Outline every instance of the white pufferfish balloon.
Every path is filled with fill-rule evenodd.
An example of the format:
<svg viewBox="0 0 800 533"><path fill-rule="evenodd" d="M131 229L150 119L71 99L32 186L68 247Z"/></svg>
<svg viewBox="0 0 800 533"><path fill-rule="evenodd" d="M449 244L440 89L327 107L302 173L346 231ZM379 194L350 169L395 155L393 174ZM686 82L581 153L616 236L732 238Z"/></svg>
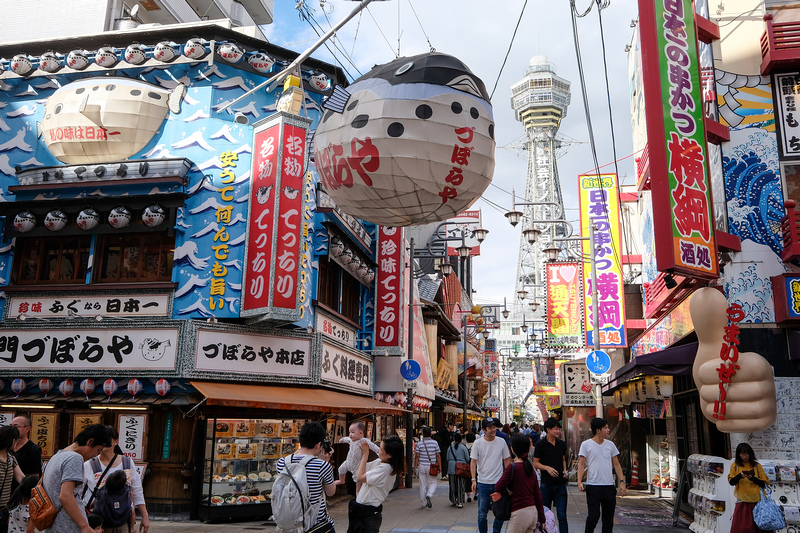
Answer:
<svg viewBox="0 0 800 533"><path fill-rule="evenodd" d="M400 59L374 68L344 90L339 86L324 107L328 110L321 120L315 135L315 163L326 191L344 212L373 223L386 226L407 226L447 220L469 208L490 184L493 175L495 142L492 107L484 84L457 58L441 53L428 53Z"/></svg>

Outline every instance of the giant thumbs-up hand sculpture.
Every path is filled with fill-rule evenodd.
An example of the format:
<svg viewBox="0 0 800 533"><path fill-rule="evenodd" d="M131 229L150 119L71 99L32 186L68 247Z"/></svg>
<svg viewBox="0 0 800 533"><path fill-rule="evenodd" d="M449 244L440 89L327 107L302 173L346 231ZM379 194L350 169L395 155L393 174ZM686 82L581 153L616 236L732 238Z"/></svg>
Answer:
<svg viewBox="0 0 800 533"><path fill-rule="evenodd" d="M693 377L699 392L701 410L706 418L715 423L721 432L755 432L775 424L777 412L775 387L773 369L763 356L753 352L738 353L738 347L728 349L733 336L729 335L727 340L725 328L728 324L728 302L720 291L708 287L697 290L691 297L690 312L699 343L693 367ZM728 361L721 359L721 354L727 357ZM729 375L730 382L726 383Z"/></svg>

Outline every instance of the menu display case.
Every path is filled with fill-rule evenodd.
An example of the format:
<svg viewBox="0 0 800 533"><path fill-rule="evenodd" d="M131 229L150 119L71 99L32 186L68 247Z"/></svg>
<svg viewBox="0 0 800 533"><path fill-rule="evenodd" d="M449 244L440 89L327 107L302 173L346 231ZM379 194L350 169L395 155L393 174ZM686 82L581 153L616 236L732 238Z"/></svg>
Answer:
<svg viewBox="0 0 800 533"><path fill-rule="evenodd" d="M688 497L688 502L695 509L694 521L689 528L696 533L714 533L730 530L735 501L733 490L728 481L728 474L732 461L713 456L695 454L688 457L687 468L691 476L691 487Z"/></svg>
<svg viewBox="0 0 800 533"><path fill-rule="evenodd" d="M277 474L276 465L278 459L299 449L298 433L305 420L281 419L245 419L215 418L207 420L205 458L204 462L202 492L199 510L199 519L206 521L211 521L230 518L269 518L272 514L270 498L273 483Z"/></svg>
<svg viewBox="0 0 800 533"><path fill-rule="evenodd" d="M669 444L666 435L648 435L647 440L648 468L649 483L651 492L662 496L662 490L664 494L672 490L672 481L670 473L669 450Z"/></svg>

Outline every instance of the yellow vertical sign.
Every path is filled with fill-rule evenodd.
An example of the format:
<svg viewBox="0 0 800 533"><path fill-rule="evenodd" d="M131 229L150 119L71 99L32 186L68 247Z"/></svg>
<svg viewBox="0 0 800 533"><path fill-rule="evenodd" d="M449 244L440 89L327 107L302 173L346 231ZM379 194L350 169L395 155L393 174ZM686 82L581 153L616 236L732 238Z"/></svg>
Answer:
<svg viewBox="0 0 800 533"><path fill-rule="evenodd" d="M56 428L58 415L51 413L31 413L32 429L30 439L42 449L42 459L50 459L55 453L57 445L57 439Z"/></svg>

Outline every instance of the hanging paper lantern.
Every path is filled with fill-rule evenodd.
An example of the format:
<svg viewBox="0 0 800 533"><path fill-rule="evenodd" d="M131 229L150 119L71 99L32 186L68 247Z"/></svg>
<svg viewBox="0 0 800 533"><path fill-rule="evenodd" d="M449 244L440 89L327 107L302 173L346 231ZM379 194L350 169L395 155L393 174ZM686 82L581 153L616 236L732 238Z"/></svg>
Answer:
<svg viewBox="0 0 800 533"><path fill-rule="evenodd" d="M10 66L11 70L15 73L21 76L25 76L33 70L33 66L31 62L27 55L22 54L18 54L11 59Z"/></svg>
<svg viewBox="0 0 800 533"><path fill-rule="evenodd" d="M42 378L39 382L39 390L45 394L45 396L52 390L53 386L53 382L51 379L47 378Z"/></svg>
<svg viewBox="0 0 800 533"><path fill-rule="evenodd" d="M147 207L143 210L142 217L142 221L146 227L155 227L161 224L165 219L165 215L164 211L162 207L158 205L152 205Z"/></svg>
<svg viewBox="0 0 800 533"><path fill-rule="evenodd" d="M56 54L51 51L47 51L40 56L39 61L39 69L49 73L53 73L61 67L60 59Z"/></svg>
<svg viewBox="0 0 800 533"><path fill-rule="evenodd" d="M365 281L367 275L369 271L369 267L366 263L362 263L359 267L356 272L356 274L358 278Z"/></svg>
<svg viewBox="0 0 800 533"><path fill-rule="evenodd" d="M344 251L345 247L342 241L337 237L332 237L330 241L330 254L334 257L340 257Z"/></svg>
<svg viewBox="0 0 800 533"><path fill-rule="evenodd" d="M620 388L623 405L627 406L631 404L630 384L623 384Z"/></svg>
<svg viewBox="0 0 800 533"><path fill-rule="evenodd" d="M139 43L133 43L127 47L125 51L124 56L125 61L131 64L136 65L142 64L146 59L146 52L144 47Z"/></svg>
<svg viewBox="0 0 800 533"><path fill-rule="evenodd" d="M83 70L88 66L90 62L88 58L88 52L81 50L72 50L67 56L66 64L70 68L77 70Z"/></svg>
<svg viewBox="0 0 800 533"><path fill-rule="evenodd" d="M158 380L155 386L156 391L160 396L164 397L170 392L171 386L168 380L162 378Z"/></svg>
<svg viewBox="0 0 800 533"><path fill-rule="evenodd" d="M108 222L114 229L120 229L128 226L131 221L131 213L125 206L120 206L112 209L108 217Z"/></svg>
<svg viewBox="0 0 800 533"><path fill-rule="evenodd" d="M673 392L673 376L655 376L654 386L656 391L657 397L662 398L668 398L672 396Z"/></svg>
<svg viewBox="0 0 800 533"><path fill-rule="evenodd" d="M368 284L370 284L373 280L375 276L375 272L374 269L369 269L364 278L364 281Z"/></svg>
<svg viewBox="0 0 800 533"><path fill-rule="evenodd" d="M355 257L348 263L347 267L350 272L354 273L360 268L361 264L361 260L359 257Z"/></svg>
<svg viewBox="0 0 800 533"><path fill-rule="evenodd" d="M118 386L116 381L111 377L104 382L103 386L103 390L106 395L110 397L118 390Z"/></svg>
<svg viewBox="0 0 800 533"><path fill-rule="evenodd" d="M35 216L28 211L23 211L16 215L13 222L13 226L15 230L21 233L25 233L33 229L36 225L37 220Z"/></svg>
<svg viewBox="0 0 800 533"><path fill-rule="evenodd" d="M129 380L127 387L128 392L134 397L142 391L142 384L140 380L134 378Z"/></svg>
<svg viewBox="0 0 800 533"><path fill-rule="evenodd" d="M22 378L17 378L12 381L11 388L12 390L17 396L23 392L26 388L26 383Z"/></svg>
<svg viewBox="0 0 800 533"><path fill-rule="evenodd" d="M58 387L59 392L65 397L69 397L73 393L74 387L73 381L71 379L67 378L60 383Z"/></svg>
<svg viewBox="0 0 800 533"><path fill-rule="evenodd" d="M258 51L248 56L247 61L250 66L255 70L262 73L266 73L273 67L275 60L264 51Z"/></svg>
<svg viewBox="0 0 800 533"><path fill-rule="evenodd" d="M492 107L484 84L458 59L442 53L427 53L407 58L402 58L374 68L347 88L350 98L340 114L329 110L320 122L314 140L315 163L325 190L344 212L373 223L388 226L404 226L442 221L452 218L472 205L488 186L493 176L495 146Z"/></svg>
<svg viewBox="0 0 800 533"><path fill-rule="evenodd" d="M76 218L76 225L81 229L87 231L93 229L99 224L100 220L99 214L93 208L87 208L80 211Z"/></svg>
<svg viewBox="0 0 800 533"><path fill-rule="evenodd" d="M620 388L614 390L614 403L615 407L620 408L621 408L625 405L624 404L622 400L622 392Z"/></svg>
<svg viewBox="0 0 800 533"><path fill-rule="evenodd" d="M346 247L340 256L339 256L341 260L342 264L347 265L352 261L354 256L353 251L349 248Z"/></svg>
<svg viewBox="0 0 800 533"><path fill-rule="evenodd" d="M67 217L62 211L58 210L53 210L48 212L44 220L44 226L49 230L53 232L62 230L66 225L67 221Z"/></svg>
<svg viewBox="0 0 800 533"><path fill-rule="evenodd" d="M107 68L113 67L117 63L117 59L116 52L114 48L110 46L106 46L99 48L95 55L95 60L96 64L102 67Z"/></svg>
<svg viewBox="0 0 800 533"><path fill-rule="evenodd" d="M242 60L244 56L244 52L236 43L230 42L224 42L219 46L218 50L218 54L229 63L237 63Z"/></svg>
<svg viewBox="0 0 800 533"><path fill-rule="evenodd" d="M88 397L94 391L95 387L94 379L88 378L83 380L80 384L80 390Z"/></svg>
<svg viewBox="0 0 800 533"><path fill-rule="evenodd" d="M199 59L203 57L206 53L205 40L198 38L190 38L185 44L183 48L183 53L185 57L192 59Z"/></svg>
<svg viewBox="0 0 800 533"><path fill-rule="evenodd" d="M161 41L154 47L153 56L155 59L161 62L167 62L171 61L177 57L175 50L176 43L169 41Z"/></svg>
<svg viewBox="0 0 800 533"><path fill-rule="evenodd" d="M329 85L327 76L321 72L316 72L310 76L308 81L312 88L318 91L323 91L327 90Z"/></svg>

